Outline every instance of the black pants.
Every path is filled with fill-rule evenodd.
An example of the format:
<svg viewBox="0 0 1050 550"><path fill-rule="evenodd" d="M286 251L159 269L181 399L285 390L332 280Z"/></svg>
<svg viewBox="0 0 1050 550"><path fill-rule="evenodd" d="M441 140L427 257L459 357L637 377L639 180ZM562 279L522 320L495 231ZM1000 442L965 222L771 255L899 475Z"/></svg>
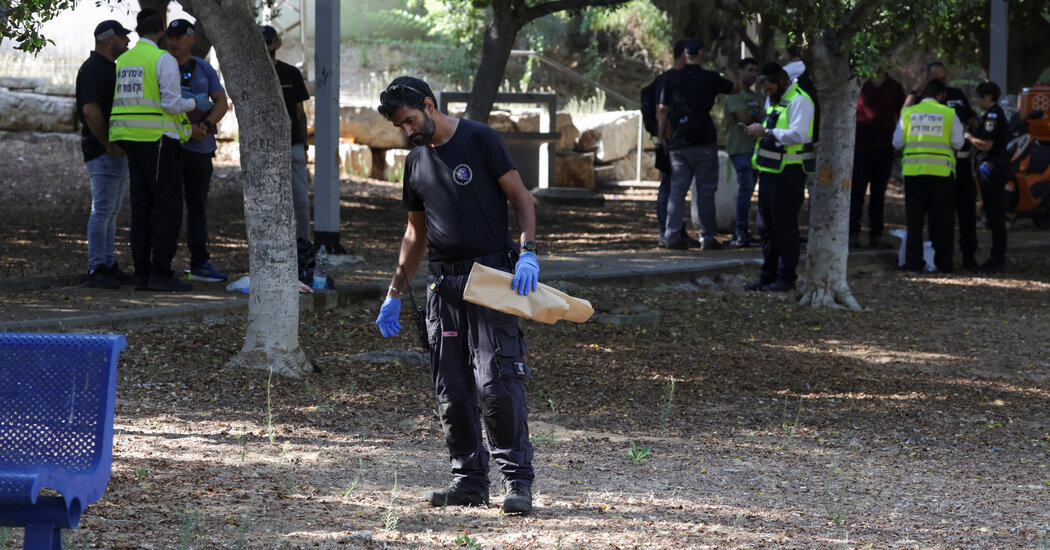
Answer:
<svg viewBox="0 0 1050 550"><path fill-rule="evenodd" d="M1008 165L1005 161L999 161L991 172L989 177L981 179L981 193L983 201L983 209L992 237L992 243L989 259L995 262L1004 263L1007 244L1006 213L1005 185L1009 178Z"/></svg>
<svg viewBox="0 0 1050 550"><path fill-rule="evenodd" d="M951 177L925 176L906 176L904 180L907 229L905 268L914 271L921 271L925 265L923 257L923 229L927 216L929 217L929 231L934 251L934 263L938 270L944 272L951 272L953 268L954 216L955 201L954 196L955 179Z"/></svg>
<svg viewBox="0 0 1050 550"><path fill-rule="evenodd" d="M779 279L793 284L797 279L796 273L800 255L800 236L798 218L804 199L806 175L800 164L787 165L781 173L760 172L759 181L758 218L760 220L759 231L762 238L763 264L761 268L760 281L765 285Z"/></svg>
<svg viewBox="0 0 1050 550"><path fill-rule="evenodd" d="M171 264L177 248L177 240L181 227L183 202L181 175L179 168L180 145L177 139L165 137L156 142L142 142L122 141L121 146L127 153L129 163L130 191L132 210L130 237L135 274L137 278L159 277L165 278L173 275Z"/></svg>
<svg viewBox="0 0 1050 550"><path fill-rule="evenodd" d="M870 197L868 215L871 238L881 238L884 228L884 214L885 194L893 163L893 150L888 151L859 147L855 151L851 193L849 232L851 236L860 235L865 194L870 185Z"/></svg>
<svg viewBox="0 0 1050 550"><path fill-rule="evenodd" d="M957 169L955 183L956 210L959 229L959 245L964 262L975 261L975 255L977 248L976 217L977 183L973 176L971 164L971 158L957 158Z"/></svg>
<svg viewBox="0 0 1050 550"><path fill-rule="evenodd" d="M199 269L209 260L210 256L207 250L207 239L208 235L206 209L207 201L213 169L212 158L214 153L199 153L182 149L180 160L185 199L187 244L190 254L190 269Z"/></svg>
<svg viewBox="0 0 1050 550"><path fill-rule="evenodd" d="M437 396L439 415L449 453L453 479L470 488L487 492L490 454L499 469L505 488L513 481L531 487L534 478L533 455L527 423L528 412L524 383L530 370L522 357L528 352L516 317L463 300L463 293L472 263L468 261L462 268L445 262L429 262L427 305L427 325L431 356L431 373ZM510 271L506 255L501 253L475 260L484 265ZM482 438L482 421L486 427L487 450Z"/></svg>

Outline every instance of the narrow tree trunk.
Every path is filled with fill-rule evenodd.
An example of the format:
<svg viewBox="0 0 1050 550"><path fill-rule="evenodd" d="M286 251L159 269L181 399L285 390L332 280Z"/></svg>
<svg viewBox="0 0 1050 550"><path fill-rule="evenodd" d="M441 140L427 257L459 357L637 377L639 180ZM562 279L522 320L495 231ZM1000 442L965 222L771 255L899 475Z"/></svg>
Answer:
<svg viewBox="0 0 1050 550"><path fill-rule="evenodd" d="M512 20L507 20L508 15L495 11L495 5L493 19L486 28L481 61L475 77L470 100L465 113L465 118L485 123L495 101L517 33L522 26Z"/></svg>
<svg viewBox="0 0 1050 550"><path fill-rule="evenodd" d="M215 38L214 44L224 72L228 92L235 105L240 137L240 152L244 183L245 217L248 241L251 280L249 299L249 323L243 348L226 366L269 370L280 375L297 378L314 370L298 342L299 306L296 253L290 180L290 121L284 106L276 73L254 19L248 0L227 0L221 3L210 0L192 0L192 6L209 35Z"/></svg>
<svg viewBox="0 0 1050 550"><path fill-rule="evenodd" d="M817 147L817 176L809 189L810 228L806 256L805 282L800 303L820 307L846 307L859 310L861 306L852 295L846 279L848 252L848 230L851 180L854 154L856 111L856 105L859 89L855 79L848 77L851 73L848 58L832 51L823 40L818 40L813 51L813 78L818 87L821 109L820 141Z"/></svg>

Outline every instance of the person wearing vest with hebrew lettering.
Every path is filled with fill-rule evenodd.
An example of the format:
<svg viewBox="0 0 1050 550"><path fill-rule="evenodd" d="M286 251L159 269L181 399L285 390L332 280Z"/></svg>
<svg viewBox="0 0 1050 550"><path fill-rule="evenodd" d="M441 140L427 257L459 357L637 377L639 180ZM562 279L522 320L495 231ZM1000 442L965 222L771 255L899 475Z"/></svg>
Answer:
<svg viewBox="0 0 1050 550"><path fill-rule="evenodd" d="M904 179L907 232L904 270L922 273L925 266L923 255L923 226L929 215L929 231L934 251L934 264L939 272L952 272L953 265L956 153L964 144L963 125L953 108L945 105L946 87L941 80L929 80L923 89L921 102L904 109L892 140L894 148L903 152L902 171Z"/></svg>
<svg viewBox="0 0 1050 550"><path fill-rule="evenodd" d="M136 32L141 36L135 46L116 59L117 77L109 126L109 139L126 151L128 159L132 213L130 237L136 290L185 291L192 289L192 284L175 277L171 264L175 254L183 215L182 184L178 162L181 143L189 139L192 130L186 112L196 109L207 112L213 107L207 93L185 98L180 87L180 74L177 61L171 54L160 49L157 44L166 29L163 15L151 9L144 9L138 14Z"/></svg>
<svg viewBox="0 0 1050 550"><path fill-rule="evenodd" d="M803 201L807 174L815 173L814 122L814 102L797 82L792 82L782 67L773 61L764 65L760 73L762 88L769 97L763 122L750 124L746 130L748 136L756 138L752 166L759 171L758 226L762 241L763 261L759 279L745 285L745 289L775 292L794 291L800 254L800 236L798 218Z"/></svg>

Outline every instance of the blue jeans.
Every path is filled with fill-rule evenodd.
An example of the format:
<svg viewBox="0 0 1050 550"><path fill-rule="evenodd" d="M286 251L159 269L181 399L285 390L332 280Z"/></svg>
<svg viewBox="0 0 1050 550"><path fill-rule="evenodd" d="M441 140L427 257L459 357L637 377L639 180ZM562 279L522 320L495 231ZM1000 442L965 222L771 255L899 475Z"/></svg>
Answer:
<svg viewBox="0 0 1050 550"><path fill-rule="evenodd" d="M733 167L736 172L739 187L736 208L736 218L735 235L739 236L749 231L750 211L751 200L756 186L757 176L751 165L752 153L741 153L730 156Z"/></svg>
<svg viewBox="0 0 1050 550"><path fill-rule="evenodd" d="M718 182L718 159L716 146L695 146L670 152L672 168L667 214L664 231L664 237L668 243L677 242L680 238L678 234L684 226L685 197L695 177L696 187L694 201L698 206L701 229L700 237L703 242L708 243L715 239L717 232L714 197Z"/></svg>
<svg viewBox="0 0 1050 550"><path fill-rule="evenodd" d="M114 157L104 154L85 163L90 176L92 203L87 229L88 247L88 267L90 271L100 267L112 266L115 262L115 235L117 218L122 206L123 198L129 183L128 157Z"/></svg>
<svg viewBox="0 0 1050 550"><path fill-rule="evenodd" d="M305 144L300 143L291 145L291 166L292 194L296 226L296 237L310 241L310 219L309 184Z"/></svg>

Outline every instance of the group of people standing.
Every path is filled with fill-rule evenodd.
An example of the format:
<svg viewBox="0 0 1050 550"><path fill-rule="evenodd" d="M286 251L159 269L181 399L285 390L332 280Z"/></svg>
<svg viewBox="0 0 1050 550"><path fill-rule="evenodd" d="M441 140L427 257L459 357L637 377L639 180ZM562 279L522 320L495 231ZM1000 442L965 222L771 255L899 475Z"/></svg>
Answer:
<svg viewBox="0 0 1050 550"><path fill-rule="evenodd" d="M657 201L657 216L661 231L658 243L661 248L715 250L723 247L716 239L717 231L714 198L718 183L718 135L711 114L717 95L724 95L726 148L739 184L732 247L747 247L757 243L749 229L751 199L760 174L758 224L764 260L759 279L746 286L750 290L782 292L794 289L800 252L798 216L803 201L806 177L814 171L818 115L816 92L795 46L789 49L789 63L782 66L774 61L761 66L753 57L739 61L737 75L703 69L703 41L694 38L675 44L676 67L660 75L642 94L650 94L656 107L657 166L663 173ZM694 197L701 227L700 239L693 240L683 227L685 194L695 184ZM765 99L753 89L760 82Z"/></svg>
<svg viewBox="0 0 1050 550"><path fill-rule="evenodd" d="M197 35L194 23L180 18L165 25L164 15L146 8L137 15L138 42L129 49L131 31L113 19L101 22L94 29L95 48L78 72L76 83L76 108L82 127L82 150L91 181L92 205L88 225L88 286L113 289L132 282L136 290L187 291L194 287L186 279L217 283L229 278L210 265L206 208L215 155L217 126L229 109L225 90L215 69L205 59L191 54ZM292 175L298 236L309 238L309 204L305 149L305 115L302 104L309 96L300 71L275 59L274 53L281 43L273 27L260 28L275 65L293 124L292 135ZM117 219L125 192L130 188L131 207L130 242L134 274L123 271L116 260L115 243ZM186 238L191 259L185 280L172 269L184 213L185 200Z"/></svg>

